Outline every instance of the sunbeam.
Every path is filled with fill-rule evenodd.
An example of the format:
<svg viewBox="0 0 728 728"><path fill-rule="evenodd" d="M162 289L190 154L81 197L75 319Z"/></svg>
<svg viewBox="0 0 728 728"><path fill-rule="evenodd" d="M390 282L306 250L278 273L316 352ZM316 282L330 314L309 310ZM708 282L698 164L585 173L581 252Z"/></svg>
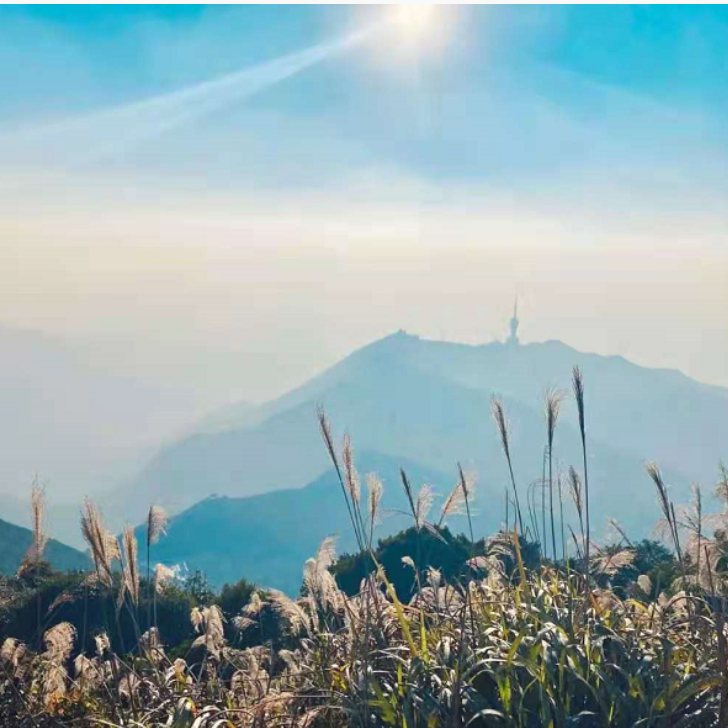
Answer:
<svg viewBox="0 0 728 728"><path fill-rule="evenodd" d="M377 25L350 34L337 40L324 43L207 81L142 100L46 124L13 130L0 135L0 149L5 148L10 155L43 156L61 141L75 149L73 142L77 141L82 159L97 159L115 155L143 141L157 137L178 127L209 115L218 110L242 101L311 67L349 51L362 44L381 26Z"/></svg>

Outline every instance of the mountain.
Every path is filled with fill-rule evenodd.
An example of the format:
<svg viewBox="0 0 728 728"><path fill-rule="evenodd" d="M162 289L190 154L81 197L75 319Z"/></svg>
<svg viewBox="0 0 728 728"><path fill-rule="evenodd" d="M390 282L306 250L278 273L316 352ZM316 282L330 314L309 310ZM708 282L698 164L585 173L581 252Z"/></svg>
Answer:
<svg viewBox="0 0 728 728"><path fill-rule="evenodd" d="M15 574L32 542L32 532L28 529L0 520L0 573L7 576ZM44 557L53 567L59 570L84 570L89 568L90 564L88 555L50 538L47 544Z"/></svg>
<svg viewBox="0 0 728 728"><path fill-rule="evenodd" d="M47 486L55 510L49 514L51 532L66 541L80 543L78 528L78 499L83 494L109 490L135 476L149 456L173 433L211 408L213 403L192 386L137 375L123 360L135 361L136 352L128 349L115 358L103 353L103 346L94 341L70 339L0 326L0 429L3 434L3 455L0 459L0 491L4 500L3 515L13 521L29 526L29 511L24 497L19 505L13 495L27 489L36 476ZM214 397L215 406L219 406L220 398Z"/></svg>
<svg viewBox="0 0 728 728"><path fill-rule="evenodd" d="M304 488L282 490L243 498L209 497L171 519L167 535L152 547L152 563L162 562L168 565L185 565L189 571L202 570L213 584L233 583L242 577L295 595L300 586L304 562L315 553L322 539L336 534L339 553L355 550L355 540L338 479L333 470L329 470ZM357 457L362 482L368 472L377 472L384 485L383 507L387 509L374 532L375 539L395 533L409 525L409 519L401 513L407 507L398 469L403 466L413 483L446 483L447 477L415 464L368 451ZM136 529L140 544L145 542L145 525ZM366 503L366 486L363 485L362 503Z"/></svg>
<svg viewBox="0 0 728 728"><path fill-rule="evenodd" d="M640 367L622 358L583 353L557 341L522 345L496 343L474 346L424 340L400 331L359 350L299 388L257 408L243 407L234 418L227 412L228 429L194 433L160 450L135 480L120 491L112 509L139 523L150 501L159 501L178 513L211 493L239 497L299 487L324 473L329 465L316 423L316 406L324 405L338 436L349 430L356 448L420 464L424 468L448 474L454 483L457 461L480 475L480 508L488 515L491 528L502 520L504 490L509 480L498 436L490 417L490 399L493 392L502 394L512 422L512 450L516 480L522 493L541 475L545 433L541 399L547 385L569 389L573 364L583 368L586 384L586 412L593 506L600 519L615 517L635 535L648 533L656 517L654 494L642 468L645 459L655 459L662 465L677 501L686 496L689 482L696 480L708 486L714 481L718 460L727 453L724 424L728 419L728 390L696 382L676 371ZM569 398L565 404L555 440L555 455L560 468L582 462L575 410Z"/></svg>
<svg viewBox="0 0 728 728"><path fill-rule="evenodd" d="M251 415L256 409L254 404L242 401L234 403L215 411L198 421L192 423L184 434L212 434L225 431L235 427L238 423Z"/></svg>

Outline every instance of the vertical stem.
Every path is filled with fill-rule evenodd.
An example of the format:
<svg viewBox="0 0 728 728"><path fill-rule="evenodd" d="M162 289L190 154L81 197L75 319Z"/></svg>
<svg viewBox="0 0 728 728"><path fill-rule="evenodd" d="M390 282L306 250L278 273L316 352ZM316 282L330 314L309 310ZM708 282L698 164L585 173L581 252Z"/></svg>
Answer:
<svg viewBox="0 0 728 728"><path fill-rule="evenodd" d="M82 627L81 650L84 651L86 650L87 622L88 604L88 585L84 583L84 606Z"/></svg>
<svg viewBox="0 0 728 728"><path fill-rule="evenodd" d="M587 590L590 580L590 533L589 496L589 485L587 463L587 454L585 440L585 436L582 434L583 464L584 472L585 507L586 521L586 545L585 549L586 563L586 570Z"/></svg>
<svg viewBox="0 0 728 728"><path fill-rule="evenodd" d="M475 542L474 537L474 533L472 524L471 513L469 505L469 497L465 485L463 485L464 490L465 494L465 498L466 510L469 528L470 534L471 545L474 545Z"/></svg>
<svg viewBox="0 0 728 728"><path fill-rule="evenodd" d="M553 500L553 484L552 461L552 445L549 443L548 458L549 482L549 491L551 530L553 559L555 563L557 559L556 549L555 526Z"/></svg>
<svg viewBox="0 0 728 728"><path fill-rule="evenodd" d="M507 459L511 481L514 493L514 502L520 534L524 532L521 512L519 498L511 462L510 454L508 454Z"/></svg>
<svg viewBox="0 0 728 728"><path fill-rule="evenodd" d="M568 565L566 553L565 525L564 518L563 501L562 486L561 473L557 481L558 487L560 513L561 537L562 543L562 557L567 567L568 572Z"/></svg>
<svg viewBox="0 0 728 728"><path fill-rule="evenodd" d="M509 497L507 489L504 489L505 499L505 529L508 530L509 526Z"/></svg>
<svg viewBox="0 0 728 728"><path fill-rule="evenodd" d="M542 478L541 482L542 502L542 536L541 540L542 552L542 558L545 558L545 550L546 546L545 542L546 538L546 493L545 489L546 473L546 452L544 452L542 459Z"/></svg>
<svg viewBox="0 0 728 728"><path fill-rule="evenodd" d="M147 542L146 547L147 555L147 626L149 627L151 623L151 607L152 593L151 570L150 556L151 546L149 533L148 529L147 536Z"/></svg>
<svg viewBox="0 0 728 728"><path fill-rule="evenodd" d="M36 606L37 628L37 638L38 650L40 653L42 646L42 622L41 587L38 574L37 562L36 565Z"/></svg>
<svg viewBox="0 0 728 728"><path fill-rule="evenodd" d="M156 588L153 591L153 606L154 614L153 612L154 623L154 627L158 629L158 625L157 604L157 593Z"/></svg>
<svg viewBox="0 0 728 728"><path fill-rule="evenodd" d="M527 503L528 511L533 537L540 545L540 534L538 526L536 499L533 486L530 486L527 492Z"/></svg>
<svg viewBox="0 0 728 728"><path fill-rule="evenodd" d="M584 385L582 373L579 367L575 366L573 370L573 387L578 409L579 424L582 446L584 473L584 485L586 520L586 544L585 548L586 564L586 590L588 593L590 582L590 500L587 457L585 421L585 406Z"/></svg>

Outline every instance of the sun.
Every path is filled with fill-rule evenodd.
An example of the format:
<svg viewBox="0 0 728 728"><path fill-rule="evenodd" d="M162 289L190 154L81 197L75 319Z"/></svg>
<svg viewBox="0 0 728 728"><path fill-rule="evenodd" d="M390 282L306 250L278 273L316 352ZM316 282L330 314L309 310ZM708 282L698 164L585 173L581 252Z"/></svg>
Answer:
<svg viewBox="0 0 728 728"><path fill-rule="evenodd" d="M452 6L412 4L399 4L372 11L367 24L371 29L372 42L369 55L374 64L390 75L401 76L410 80L422 72L427 65L437 63L443 56L454 36L459 11L453 10ZM376 18L375 22L370 21L373 14Z"/></svg>
<svg viewBox="0 0 728 728"><path fill-rule="evenodd" d="M438 6L434 5L404 4L393 7L392 20L402 40L409 43L419 43L434 30L437 24Z"/></svg>

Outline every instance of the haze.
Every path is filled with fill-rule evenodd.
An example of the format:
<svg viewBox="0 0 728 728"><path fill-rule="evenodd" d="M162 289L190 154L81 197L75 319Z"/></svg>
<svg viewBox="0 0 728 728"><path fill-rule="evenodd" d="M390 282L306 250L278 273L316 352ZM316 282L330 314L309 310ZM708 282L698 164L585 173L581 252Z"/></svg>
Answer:
<svg viewBox="0 0 728 728"><path fill-rule="evenodd" d="M383 33L261 84L173 117L119 116L112 111L343 40L379 17L344 7L236 8L71 7L1 8L0 14L0 322L6 330L28 330L54 337L95 373L123 378L144 391L169 391L168 401L141 397L117 432L109 423L122 409L110 404L99 439L123 447L154 447L214 409L241 400L262 402L309 378L357 347L400 328L431 338L474 343L503 338L515 295L519 295L522 341L561 340L583 351L620 355L647 366L676 368L701 381L728 386L728 171L728 13L719 7L502 7L442 10L433 47L414 50ZM24 449L23 464L4 475L9 491L44 467L38 441ZM75 494L94 487L75 460L62 479L64 489ZM84 434L100 429L90 405ZM145 425L132 426L141 411Z"/></svg>

